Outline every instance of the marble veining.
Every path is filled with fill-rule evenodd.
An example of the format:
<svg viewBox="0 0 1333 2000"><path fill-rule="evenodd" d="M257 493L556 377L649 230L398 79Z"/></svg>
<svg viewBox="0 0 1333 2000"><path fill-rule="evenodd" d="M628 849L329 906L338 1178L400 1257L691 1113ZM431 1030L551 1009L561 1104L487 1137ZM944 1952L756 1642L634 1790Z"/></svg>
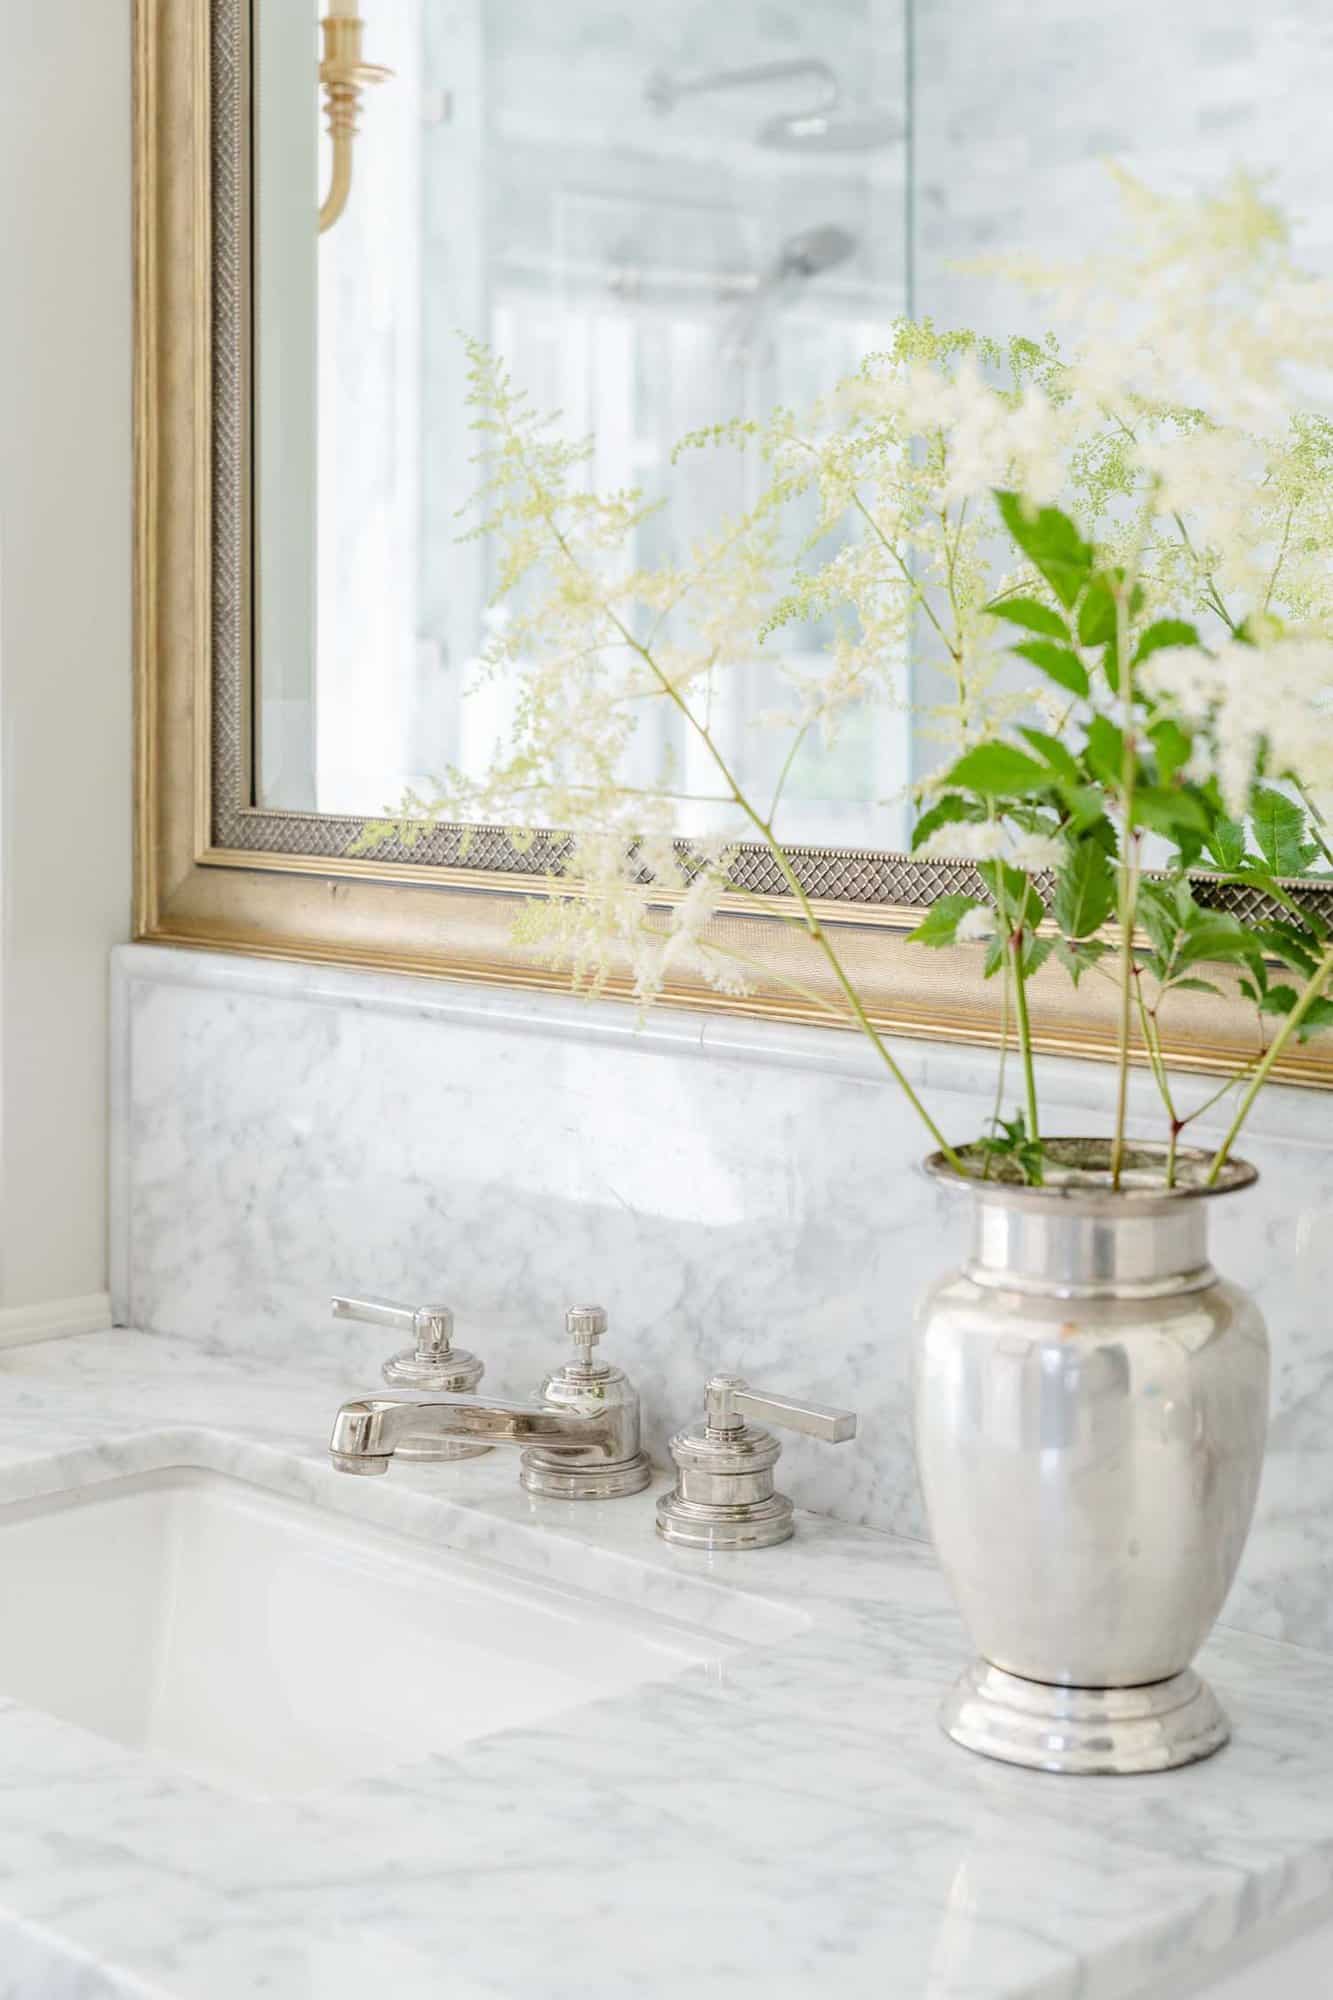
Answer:
<svg viewBox="0 0 1333 2000"><path fill-rule="evenodd" d="M483 1354L489 1387L526 1396L561 1352L563 1306L591 1296L611 1309L608 1349L639 1381L653 1454L694 1410L708 1372L733 1367L758 1383L858 1409L858 1444L835 1450L791 1438L779 1481L803 1505L846 1521L923 1537L907 1416L912 1301L963 1247L964 1205L920 1175L921 1135L854 1036L664 1011L637 1027L632 1009L562 997L131 946L116 956L116 1251L119 1318L262 1366L328 1364L370 1387L388 1345L381 1334L327 1318L329 1293L355 1287L454 1304L460 1342ZM1302 1644L1333 1648L1333 1331L1328 1312L1333 1155L1327 1094L1279 1089L1262 1106L1246 1148L1265 1176L1257 1194L1218 1207L1215 1257L1225 1273L1254 1290L1270 1321L1276 1355L1272 1443L1255 1533L1226 1615L1232 1624ZM994 1083L986 1053L904 1042L900 1058L953 1133L974 1131ZM1052 1061L1044 1074L1050 1128L1107 1130L1111 1073L1099 1065ZM1144 1120L1154 1109L1137 1079Z"/></svg>
<svg viewBox="0 0 1333 2000"><path fill-rule="evenodd" d="M197 1464L417 1534L531 1574L605 1590L610 1550L614 1590L697 1619L701 1592L751 1644L720 1673L650 1687L418 1761L297 1800L245 1801L0 1697L0 1994L56 2000L353 2000L374 1989L404 2000L660 2000L686 1989L716 2000L743 1990L807 2000L937 2000L1122 2000L1275 1923L1313 1914L1333 1887L1333 1661L1235 1631L1218 1634L1204 1660L1236 1723L1236 1742L1214 1761L1168 1778L1080 1784L987 1764L949 1745L931 1720L937 1697L961 1664L965 1641L928 1553L914 1544L808 1515L788 1547L710 1564L654 1540L651 1494L584 1509L529 1499L505 1458L395 1471L382 1483L339 1479L323 1460L328 1416L343 1385L336 1364L269 1371L166 1337L121 1330L0 1355L0 1509L7 1500L169 1465ZM791 1637L793 1604L809 1624Z"/></svg>

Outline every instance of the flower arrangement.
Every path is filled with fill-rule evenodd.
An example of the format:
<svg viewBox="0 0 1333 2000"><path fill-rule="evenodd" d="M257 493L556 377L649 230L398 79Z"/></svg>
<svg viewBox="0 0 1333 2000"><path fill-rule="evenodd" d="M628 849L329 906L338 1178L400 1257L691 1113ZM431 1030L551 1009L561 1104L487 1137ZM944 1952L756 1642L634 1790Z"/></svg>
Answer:
<svg viewBox="0 0 1333 2000"><path fill-rule="evenodd" d="M1128 240L1081 269L1025 274L1079 339L1006 343L909 322L816 408L695 434L677 450L749 452L760 470L754 504L674 562L635 562L656 510L640 493L590 491L587 444L570 444L537 416L487 349L470 347L472 398L487 476L477 526L501 550L495 596L507 607L480 668L517 689L513 734L481 781L453 773L360 836L366 849L445 817L567 828L571 844L555 892L523 908L517 930L587 988L627 960L644 1005L685 965L722 992L745 993L758 969L711 932L738 839L767 847L790 895L755 905L801 928L832 974L840 1017L856 1023L956 1170L1042 1179L1044 1153L1027 988L1041 965L1115 985L1119 1075L1111 1176L1118 1187L1125 1166L1128 1071L1136 1050L1153 1072L1166 1124L1168 1185L1182 1132L1212 1103L1182 1112L1163 1058L1162 1019L1175 994L1230 982L1260 1023L1254 1060L1216 1094L1235 1092L1234 1116L1211 1164L1215 1179L1283 1048L1333 1026L1333 934L1302 887L1333 867L1321 800L1333 792L1333 427L1314 400L1333 359L1333 291L1294 265L1283 220L1244 178L1205 200L1165 199L1122 176ZM789 858L780 827L794 772L878 707L900 705L907 645L939 690L916 708L941 748L941 769L915 791L914 851L973 860L983 893L943 896L913 934L922 947L976 946L985 978L997 978L1023 1074L1022 1105L967 1148L949 1144L879 1034ZM766 716L763 755L731 739L726 688L784 629L814 623L825 637L816 667L784 655L785 707ZM1250 920L1208 908L1200 874L1257 891ZM666 711L672 723L645 755L643 717Z"/></svg>

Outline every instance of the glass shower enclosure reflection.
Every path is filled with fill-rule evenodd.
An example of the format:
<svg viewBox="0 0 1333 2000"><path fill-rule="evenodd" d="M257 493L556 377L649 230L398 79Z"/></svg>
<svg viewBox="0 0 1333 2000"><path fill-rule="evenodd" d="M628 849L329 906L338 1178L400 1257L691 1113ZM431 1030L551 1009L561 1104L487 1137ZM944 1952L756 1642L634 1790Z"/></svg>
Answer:
<svg viewBox="0 0 1333 2000"><path fill-rule="evenodd" d="M314 121L314 47L277 19L291 0L256 0L259 689L258 790L265 806L376 814L450 766L483 769L506 729L509 695L500 682L477 686L476 660L492 619L493 553L485 541L460 541L461 514L478 482L460 329L489 342L540 410L558 410L569 436L595 436L595 484L669 492L669 505L637 531L634 564L668 560L722 513L745 507L758 470L740 454L694 454L671 472L672 444L693 428L810 401L884 343L888 324L907 309L907 122L904 1L660 0L650 9L624 0L361 0L366 58L394 73L363 102L351 198L338 222L312 243L308 219L329 167L312 135L293 134L296 96ZM813 746L788 788L786 838L879 847L901 845L909 758L904 718L881 711L854 719L832 751ZM774 706L776 667L737 674L727 699L748 711ZM808 657L828 636L807 625L773 642Z"/></svg>

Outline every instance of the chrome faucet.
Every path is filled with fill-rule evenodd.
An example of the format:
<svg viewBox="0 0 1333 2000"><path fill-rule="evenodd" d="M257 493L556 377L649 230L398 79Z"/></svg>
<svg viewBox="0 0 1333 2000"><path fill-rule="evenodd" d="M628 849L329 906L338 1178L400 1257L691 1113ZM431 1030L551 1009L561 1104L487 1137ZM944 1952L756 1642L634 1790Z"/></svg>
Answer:
<svg viewBox="0 0 1333 2000"><path fill-rule="evenodd" d="M339 1295L330 1301L333 1317L389 1327L411 1336L412 1345L386 1359L381 1370L383 1380L393 1389L411 1390L424 1397L426 1392L467 1393L475 1391L484 1373L484 1364L476 1355L453 1345L453 1311L443 1304L411 1306L376 1295ZM421 1434L399 1440L395 1455L420 1462L438 1462L481 1455L491 1448L486 1443L445 1440L437 1436Z"/></svg>
<svg viewBox="0 0 1333 2000"><path fill-rule="evenodd" d="M639 1446L639 1399L621 1370L591 1364L591 1348L607 1322L601 1308L579 1307L566 1314L567 1327L582 1358L546 1379L540 1402L528 1404L469 1393L432 1392L422 1395L375 1396L346 1402L337 1413L329 1446L333 1465L342 1472L365 1475L386 1473L395 1454L431 1440L464 1440L476 1445L512 1444L540 1454L531 1466L525 1456L524 1483L531 1490L571 1498L611 1497L640 1490L649 1482L649 1465Z"/></svg>
<svg viewBox="0 0 1333 2000"><path fill-rule="evenodd" d="M544 1453L558 1453L576 1463L596 1466L633 1458L638 1452L637 1410L603 1408L595 1398L561 1409L438 1391L426 1400L405 1396L380 1396L346 1402L337 1412L330 1444L331 1459L338 1470L358 1474L386 1473L397 1448L407 1438L459 1439L490 1444L539 1445Z"/></svg>

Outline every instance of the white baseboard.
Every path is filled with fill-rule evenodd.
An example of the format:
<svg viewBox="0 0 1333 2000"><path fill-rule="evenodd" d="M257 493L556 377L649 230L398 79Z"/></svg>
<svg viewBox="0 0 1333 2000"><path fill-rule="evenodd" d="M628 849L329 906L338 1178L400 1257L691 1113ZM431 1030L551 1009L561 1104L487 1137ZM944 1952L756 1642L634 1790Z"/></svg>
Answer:
<svg viewBox="0 0 1333 2000"><path fill-rule="evenodd" d="M0 1310L0 1349L111 1328L113 1322L110 1295L104 1292L95 1294Z"/></svg>

